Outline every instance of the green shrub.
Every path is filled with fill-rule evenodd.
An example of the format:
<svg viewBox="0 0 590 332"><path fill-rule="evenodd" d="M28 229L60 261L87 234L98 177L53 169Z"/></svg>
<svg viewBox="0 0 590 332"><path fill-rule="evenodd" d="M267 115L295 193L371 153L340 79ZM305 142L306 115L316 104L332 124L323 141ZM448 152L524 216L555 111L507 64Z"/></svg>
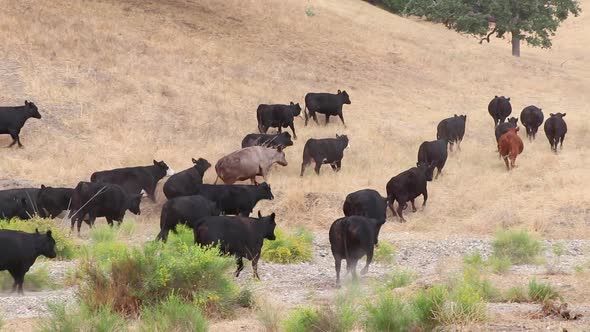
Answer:
<svg viewBox="0 0 590 332"><path fill-rule="evenodd" d="M124 332L128 330L124 319L114 313L109 309L102 307L92 311L82 304L78 309L66 308L65 303L48 303L48 307L50 315L48 319L41 323L39 330L41 332L76 332L81 331L104 332Z"/></svg>
<svg viewBox="0 0 590 332"><path fill-rule="evenodd" d="M171 331L182 332L203 332L207 330L207 323L202 314L200 309L191 304L183 302L180 298L174 295L170 295L167 299L156 305L152 306L147 306L142 309L141 316L141 323L138 331L147 332Z"/></svg>
<svg viewBox="0 0 590 332"><path fill-rule="evenodd" d="M487 262L493 272L498 274L502 274L506 272L511 268L512 264L510 258L506 257L498 257L492 256Z"/></svg>
<svg viewBox="0 0 590 332"><path fill-rule="evenodd" d="M463 262L468 265L469 265L476 267L482 267L486 265L486 263L482 256L480 250L476 250L469 254L463 257Z"/></svg>
<svg viewBox="0 0 590 332"><path fill-rule="evenodd" d="M440 325L439 319L445 303L448 297L448 289L444 286L440 285L436 285L425 290L420 290L413 299L412 305L419 325L423 330L428 331L433 330L439 323Z"/></svg>
<svg viewBox="0 0 590 332"><path fill-rule="evenodd" d="M117 229L108 225L99 225L92 228L89 233L90 238L93 243L110 242L114 241L117 236Z"/></svg>
<svg viewBox="0 0 590 332"><path fill-rule="evenodd" d="M515 287L513 287L507 290L505 297L506 301L509 302L520 303L527 302L530 300L529 299L524 288L519 286Z"/></svg>
<svg viewBox="0 0 590 332"><path fill-rule="evenodd" d="M445 305L441 311L439 319L444 324L464 324L484 320L486 315L486 307L483 298L473 284L463 282L450 293L449 301Z"/></svg>
<svg viewBox="0 0 590 332"><path fill-rule="evenodd" d="M477 250L468 255L464 256L463 261L466 265L473 267L471 268L481 269L488 268L495 273L501 274L509 270L512 265L512 263L508 257L498 257L493 255L486 260L482 256L478 249Z"/></svg>
<svg viewBox="0 0 590 332"><path fill-rule="evenodd" d="M373 259L375 262L383 264L394 264L395 260L396 249L390 244L386 242L382 242L376 247L375 247Z"/></svg>
<svg viewBox="0 0 590 332"><path fill-rule="evenodd" d="M285 332L307 332L316 330L319 319L318 311L314 308L306 307L299 307L295 309L283 323Z"/></svg>
<svg viewBox="0 0 590 332"><path fill-rule="evenodd" d="M254 306L254 299L252 291L248 288L242 288L236 297L236 304L244 308L250 308Z"/></svg>
<svg viewBox="0 0 590 332"><path fill-rule="evenodd" d="M529 281L528 288L528 296L531 300L539 302L544 302L548 300L562 299L561 295L548 283L537 282L535 278Z"/></svg>
<svg viewBox="0 0 590 332"><path fill-rule="evenodd" d="M500 293L498 289L492 286L489 280L483 276L477 269L473 268L465 268L462 277L458 283L455 287L460 288L466 285L471 289L473 289L483 300L492 301L498 300L500 297Z"/></svg>
<svg viewBox="0 0 590 332"><path fill-rule="evenodd" d="M42 263L37 263L33 268L26 273L23 286L25 291L37 291L57 288L58 285L52 280L49 275L49 271L47 265ZM13 277L7 272L0 272L0 290L4 291L7 290L11 290L13 285L14 281Z"/></svg>
<svg viewBox="0 0 590 332"><path fill-rule="evenodd" d="M355 287L350 287L343 292L336 295L332 306L328 305L322 306L318 312L318 319L315 331L324 331L347 332L352 330L360 319L358 306L355 304L355 300L359 300L360 294L359 289Z"/></svg>
<svg viewBox="0 0 590 332"><path fill-rule="evenodd" d="M501 231L496 235L496 239L492 242L493 250L493 256L499 258L508 259L515 264L524 264L535 263L542 249L541 243L532 237L528 232L523 230L519 231Z"/></svg>
<svg viewBox="0 0 590 332"><path fill-rule="evenodd" d="M387 9L394 13L399 14L401 14L405 12L406 7L410 1L411 0L381 0Z"/></svg>
<svg viewBox="0 0 590 332"><path fill-rule="evenodd" d="M397 288L404 287L412 283L412 282L415 278L414 274L408 271L404 270L399 270L401 271L394 272L387 280L385 284L385 287L389 289L393 289Z"/></svg>
<svg viewBox="0 0 590 332"><path fill-rule="evenodd" d="M81 255L82 261L87 262L93 262L99 265L100 268L105 269L109 268L114 260L119 260L129 255L129 248L125 243L110 241L100 242L88 245L82 248Z"/></svg>
<svg viewBox="0 0 590 332"><path fill-rule="evenodd" d="M367 331L410 331L417 323L417 316L411 305L402 300L400 297L388 294L379 297L376 303L367 305L367 311L365 325Z"/></svg>
<svg viewBox="0 0 590 332"><path fill-rule="evenodd" d="M300 262L311 261L312 257L312 238L307 231L297 230L289 233L285 233L278 229L275 231L276 239L272 241L264 239L264 244L262 248L261 257L266 261L285 264Z"/></svg>
<svg viewBox="0 0 590 332"><path fill-rule="evenodd" d="M44 219L36 217L25 221L18 219L12 219L9 221L4 220L0 221L0 229L15 230L30 233L34 233L37 228L40 233L44 233L48 230L52 230L52 236L56 242L56 253L58 259L71 259L75 257L76 251L76 247L68 231L61 227L58 222L50 219Z"/></svg>

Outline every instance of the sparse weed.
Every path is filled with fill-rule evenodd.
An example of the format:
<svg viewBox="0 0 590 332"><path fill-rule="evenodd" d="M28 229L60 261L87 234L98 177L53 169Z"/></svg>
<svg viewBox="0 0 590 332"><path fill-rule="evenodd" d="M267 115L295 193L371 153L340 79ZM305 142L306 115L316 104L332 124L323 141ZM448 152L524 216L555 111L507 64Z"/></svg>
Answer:
<svg viewBox="0 0 590 332"><path fill-rule="evenodd" d="M136 222L132 220L126 220L120 225L119 230L121 233L122 234L126 236L130 236L134 234L136 230L137 226Z"/></svg>
<svg viewBox="0 0 590 332"><path fill-rule="evenodd" d="M300 229L293 232L286 233L280 230L275 230L276 239L274 241L264 240L264 244L262 250L261 257L266 261L284 264L303 262L312 260L312 242L313 238L308 231Z"/></svg>
<svg viewBox="0 0 590 332"><path fill-rule="evenodd" d="M507 290L505 297L506 301L509 302L521 303L530 301L529 300L526 291L523 287L517 286L511 288Z"/></svg>
<svg viewBox="0 0 590 332"><path fill-rule="evenodd" d="M404 270L400 270L395 272L386 280L385 287L389 289L393 289L397 288L404 287L412 283L412 282L415 278L414 274L408 271Z"/></svg>
<svg viewBox="0 0 590 332"><path fill-rule="evenodd" d="M375 262L383 264L393 264L395 261L396 250L394 246L386 242L380 242L378 246L375 247L373 259Z"/></svg>
<svg viewBox="0 0 590 332"><path fill-rule="evenodd" d="M167 299L153 306L147 306L142 309L141 316L141 324L138 331L147 332L171 331L182 332L203 332L207 330L207 323L200 309L194 305L183 301L178 296L170 295Z"/></svg>
<svg viewBox="0 0 590 332"><path fill-rule="evenodd" d="M483 267L486 263L479 250L476 250L469 254L463 257L463 261L465 264L477 267Z"/></svg>
<svg viewBox="0 0 590 332"><path fill-rule="evenodd" d="M117 236L117 231L115 228L108 225L101 224L92 228L89 233L89 236L92 242L95 243L110 242L115 240Z"/></svg>
<svg viewBox="0 0 590 332"><path fill-rule="evenodd" d="M528 288L528 297L532 300L538 302L544 302L548 300L562 299L561 295L551 285L547 283L537 282L536 278L529 281Z"/></svg>
<svg viewBox="0 0 590 332"><path fill-rule="evenodd" d="M412 305L417 318L418 323L423 330L429 331L439 324L439 318L449 295L447 287L440 285L436 285L425 290L420 290L413 299Z"/></svg>
<svg viewBox="0 0 590 332"><path fill-rule="evenodd" d="M253 292L248 288L242 288L236 297L236 304L240 306L240 307L249 308L253 307L255 305L254 300Z"/></svg>
<svg viewBox="0 0 590 332"><path fill-rule="evenodd" d="M538 256L541 252L542 248L540 241L534 238L527 232L523 230L517 231L510 230L506 231L501 231L497 233L496 238L493 242L493 256L503 259L508 258L513 264L525 264L536 263L538 260Z"/></svg>
<svg viewBox="0 0 590 332"><path fill-rule="evenodd" d="M256 315L258 320L264 327L265 331L270 332L279 332L281 325L281 310L277 310L277 306L265 300L260 300L262 301L257 301L256 310Z"/></svg>
<svg viewBox="0 0 590 332"><path fill-rule="evenodd" d="M317 327L319 319L319 315L317 309L310 307L300 307L295 309L283 323L283 327L286 332L305 332L314 331Z"/></svg>
<svg viewBox="0 0 590 332"><path fill-rule="evenodd" d="M501 257L491 256L487 262L492 271L497 274L502 274L506 272L511 268L512 264L511 260L507 257Z"/></svg>
<svg viewBox="0 0 590 332"><path fill-rule="evenodd" d="M386 294L379 297L379 298L375 304L368 304L366 309L367 313L365 323L366 331L410 331L417 323L417 315L410 304L399 297L391 294Z"/></svg>

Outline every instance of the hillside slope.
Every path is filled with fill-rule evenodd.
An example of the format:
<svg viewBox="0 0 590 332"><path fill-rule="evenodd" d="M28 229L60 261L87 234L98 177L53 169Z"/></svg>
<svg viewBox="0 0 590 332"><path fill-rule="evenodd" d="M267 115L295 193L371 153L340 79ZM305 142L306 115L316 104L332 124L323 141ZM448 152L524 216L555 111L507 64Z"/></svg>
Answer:
<svg viewBox="0 0 590 332"><path fill-rule="evenodd" d="M305 92L347 90L353 103L344 107L347 130L334 118L328 128L295 120L300 139L287 152L288 167L274 169L270 181L278 199L261 207L279 212L279 223L308 224L323 230L341 213L341 203L346 193L365 187L373 187L385 195L385 184L390 177L414 165L420 142L434 139L438 120L459 113L468 115L468 126L462 152L451 155L443 178L429 185L430 197L426 210L408 216L408 224L387 223L385 231L490 234L499 227L524 226L550 237L587 237L590 215L587 209L590 124L585 115L590 96L587 92L590 84L588 14L569 21L558 32L553 50L523 49L523 58L511 58L507 41L495 40L487 46L431 23L397 17L358 0L323 0L304 2L296 0L110 1L93 2L56 0L51 2L1 0L0 105L21 104L24 99L34 100L44 117L41 121L29 120L21 135L25 149L3 150L0 162L3 177L26 179L37 183L73 185L96 170L149 163L153 159L164 160L175 169L190 167L190 157L203 157L214 163L220 157L238 148L243 135L256 131L255 109L259 103L303 102ZM509 174L496 154L492 123L486 108L493 95L511 96L515 115L526 105L534 104L549 112L567 112L569 131L563 152L553 155L542 133L534 143L525 142L524 154L516 161L521 166ZM352 147L346 152L342 172L335 174L325 168L320 178L310 173L302 179L298 178L304 140L348 133ZM1 135L0 146L9 145L10 137ZM214 170L208 171L206 181L214 180ZM309 5L315 16L305 15Z"/></svg>

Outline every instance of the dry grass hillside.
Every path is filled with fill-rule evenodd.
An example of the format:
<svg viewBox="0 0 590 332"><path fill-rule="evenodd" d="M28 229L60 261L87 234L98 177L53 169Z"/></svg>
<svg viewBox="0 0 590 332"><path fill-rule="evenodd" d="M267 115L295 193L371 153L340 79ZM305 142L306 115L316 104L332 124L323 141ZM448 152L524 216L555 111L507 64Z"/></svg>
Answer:
<svg viewBox="0 0 590 332"><path fill-rule="evenodd" d="M278 199L262 204L263 211L277 210L282 224L304 224L323 231L341 212L341 202L348 192L371 186L384 194L388 179L415 164L419 143L435 138L437 121L454 114L468 114L467 129L462 152L451 155L443 177L429 185L429 206L415 214L407 213L408 224L387 223L384 232L410 231L431 236L454 234L490 235L500 227L523 227L553 238L589 238L590 124L587 118L590 80L590 21L587 13L565 23L556 36L553 50L523 49L523 58L511 58L508 41L494 40L490 45L479 45L475 39L451 32L441 26L395 16L358 0L257 0L63 1L0 0L0 60L0 105L19 105L27 98L39 105L43 120L29 120L21 134L24 149L3 149L0 164L2 177L55 185L74 185L97 170L151 163L152 159L164 160L177 171L190 166L190 157L203 157L212 162L238 148L243 135L256 131L255 109L259 103L303 102L305 92L347 90L353 103L344 109L347 130L334 117L328 128L295 120L300 139L287 152L288 167L274 169L270 181ZM520 167L509 173L496 154L492 123L486 107L493 95L510 95L517 116L522 108L533 103L549 112L566 112L569 129L563 152L552 154L542 132L535 143L525 142L524 153L516 160ZM352 147L346 151L342 171L335 175L327 166L318 178L311 171L302 179L298 176L305 139L332 136L337 133L349 135ZM10 136L1 135L0 147L10 144ZM208 171L206 181L214 180L214 170ZM316 15L306 16L308 5ZM584 10L590 1L582 0Z"/></svg>

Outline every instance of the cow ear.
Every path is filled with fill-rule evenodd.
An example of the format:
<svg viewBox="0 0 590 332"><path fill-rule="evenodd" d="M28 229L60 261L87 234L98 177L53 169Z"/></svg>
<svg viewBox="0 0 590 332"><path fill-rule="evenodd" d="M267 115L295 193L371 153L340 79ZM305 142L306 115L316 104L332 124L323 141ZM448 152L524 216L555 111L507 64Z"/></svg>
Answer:
<svg viewBox="0 0 590 332"><path fill-rule="evenodd" d="M270 217L274 222L276 214L274 212L272 213L271 213Z"/></svg>
<svg viewBox="0 0 590 332"><path fill-rule="evenodd" d="M261 212L259 209L258 213L258 217L261 218L262 218Z"/></svg>
<svg viewBox="0 0 590 332"><path fill-rule="evenodd" d="M25 105L28 105L29 104L28 100L25 100Z"/></svg>
<svg viewBox="0 0 590 332"><path fill-rule="evenodd" d="M153 160L153 164L156 165L159 163L155 160Z"/></svg>
<svg viewBox="0 0 590 332"><path fill-rule="evenodd" d="M291 100L290 105L294 105L294 104Z"/></svg>
<svg viewBox="0 0 590 332"><path fill-rule="evenodd" d="M505 98L508 100L506 101L510 101L510 97Z"/></svg>
<svg viewBox="0 0 590 332"><path fill-rule="evenodd" d="M41 186L41 189L45 189L46 187L43 183Z"/></svg>
<svg viewBox="0 0 590 332"><path fill-rule="evenodd" d="M38 228L36 228L35 231L36 234L39 234Z"/></svg>
<svg viewBox="0 0 590 332"><path fill-rule="evenodd" d="M566 113L564 113L563 112L562 117L565 117L566 115Z"/></svg>
<svg viewBox="0 0 590 332"><path fill-rule="evenodd" d="M197 159L196 161L193 157L192 160L193 164L196 164L197 163Z"/></svg>
<svg viewBox="0 0 590 332"><path fill-rule="evenodd" d="M53 231L49 230L46 232L46 236L48 237L52 237L52 232Z"/></svg>
<svg viewBox="0 0 590 332"><path fill-rule="evenodd" d="M342 92L339 88L338 93L339 94L343 93Z"/></svg>
<svg viewBox="0 0 590 332"><path fill-rule="evenodd" d="M554 113L550 113L550 117L553 117L555 114Z"/></svg>
<svg viewBox="0 0 590 332"><path fill-rule="evenodd" d="M498 98L498 96L496 94L494 98Z"/></svg>

